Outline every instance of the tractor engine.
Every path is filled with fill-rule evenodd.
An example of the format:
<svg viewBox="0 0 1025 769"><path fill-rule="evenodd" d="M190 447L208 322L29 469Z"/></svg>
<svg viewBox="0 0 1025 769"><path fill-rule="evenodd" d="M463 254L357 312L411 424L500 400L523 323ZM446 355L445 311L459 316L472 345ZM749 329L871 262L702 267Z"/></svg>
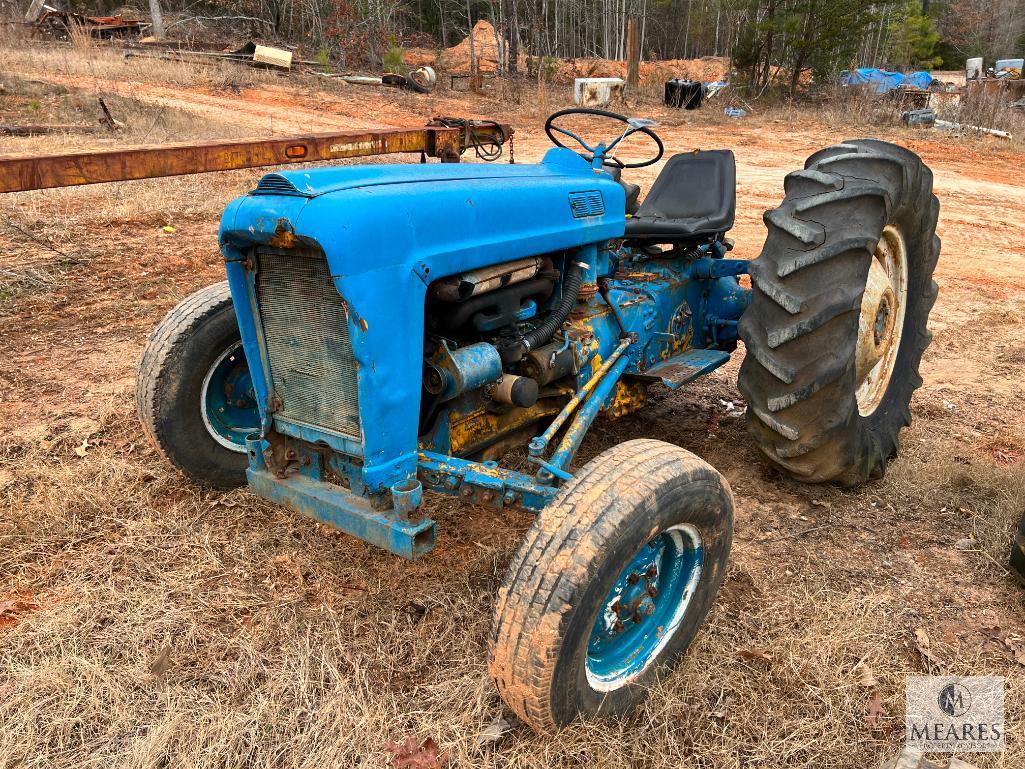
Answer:
<svg viewBox="0 0 1025 769"><path fill-rule="evenodd" d="M493 460L528 438L538 422L557 413L625 337L640 340L644 350L631 377L620 381L605 413L615 419L643 406L648 383L662 379L656 364L696 345L713 346L726 352L736 345L735 326L709 328L703 317L699 319L699 338L695 338L695 321L686 295L692 264L710 262L697 247L688 254L634 251L623 247L596 252L594 265L569 253L546 254L473 270L434 281L428 290L425 311L424 369L419 431L421 447L474 459ZM746 297L733 275L704 282L691 299L703 310L711 293L717 307L738 316Z"/></svg>

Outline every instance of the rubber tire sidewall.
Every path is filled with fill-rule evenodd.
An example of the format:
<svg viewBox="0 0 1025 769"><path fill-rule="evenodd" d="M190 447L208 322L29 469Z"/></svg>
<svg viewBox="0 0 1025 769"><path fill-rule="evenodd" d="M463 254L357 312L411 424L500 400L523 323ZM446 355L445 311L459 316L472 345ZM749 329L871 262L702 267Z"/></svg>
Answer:
<svg viewBox="0 0 1025 769"><path fill-rule="evenodd" d="M247 454L230 451L213 438L204 422L201 410L204 380L213 365L224 352L241 340L236 318L229 296L228 301L215 308L193 328L173 338L166 356L160 363L161 367L153 397L154 428L159 446L168 458L191 479L205 486L227 489L246 485Z"/></svg>
<svg viewBox="0 0 1025 769"><path fill-rule="evenodd" d="M691 479L675 478L660 487L617 525L617 544L595 566L595 574L572 609L553 678L552 699L553 713L558 723L568 723L578 717L624 714L645 700L648 690L658 677L677 664L703 624L724 576L732 541L732 502L725 498L717 475L712 471L707 478ZM704 550L700 578L681 625L655 662L636 680L614 691L607 692L594 690L586 678L586 654L590 635L606 598L619 576L639 550L658 534L680 524L692 524L698 530Z"/></svg>

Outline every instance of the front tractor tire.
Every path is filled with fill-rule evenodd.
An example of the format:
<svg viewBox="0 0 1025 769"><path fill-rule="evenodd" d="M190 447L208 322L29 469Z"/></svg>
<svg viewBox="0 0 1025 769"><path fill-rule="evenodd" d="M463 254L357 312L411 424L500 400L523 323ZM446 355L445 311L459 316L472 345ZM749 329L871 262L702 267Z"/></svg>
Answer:
<svg viewBox="0 0 1025 769"><path fill-rule="evenodd" d="M245 485L247 461L244 436L259 429L259 417L248 368L227 282L221 282L194 293L170 311L149 337L140 362L136 390L137 411L147 438L174 465L193 481L212 488L227 489Z"/></svg>
<svg viewBox="0 0 1025 769"><path fill-rule="evenodd" d="M917 155L901 147L874 139L847 141L810 156L804 169L786 177L784 203L764 216L769 233L760 256L751 263L752 301L738 329L747 349L738 384L748 403L747 421L753 439L772 464L804 482L834 482L848 487L882 475L889 460L898 452L898 432L911 422L910 399L921 383L919 362L932 337L926 325L938 291L933 275L941 244L935 233L940 204L932 192L932 173Z"/></svg>
<svg viewBox="0 0 1025 769"><path fill-rule="evenodd" d="M642 702L658 676L678 663L707 614L723 578L732 541L733 497L726 481L712 467L681 447L645 438L626 442L606 451L584 466L534 522L510 565L499 593L491 641L490 671L505 702L523 720L539 731L551 731L576 719L623 714Z"/></svg>

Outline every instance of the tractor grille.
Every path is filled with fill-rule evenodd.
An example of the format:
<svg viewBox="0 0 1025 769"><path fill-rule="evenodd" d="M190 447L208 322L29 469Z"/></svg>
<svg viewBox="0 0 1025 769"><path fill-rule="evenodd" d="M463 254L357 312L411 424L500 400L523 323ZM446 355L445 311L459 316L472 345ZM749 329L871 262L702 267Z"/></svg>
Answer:
<svg viewBox="0 0 1025 769"><path fill-rule="evenodd" d="M346 306L331 280L327 260L321 253L286 250L261 249L258 254L257 296L270 365L273 392L282 402L277 417L340 433L359 440L360 430L357 385L357 370L348 331Z"/></svg>

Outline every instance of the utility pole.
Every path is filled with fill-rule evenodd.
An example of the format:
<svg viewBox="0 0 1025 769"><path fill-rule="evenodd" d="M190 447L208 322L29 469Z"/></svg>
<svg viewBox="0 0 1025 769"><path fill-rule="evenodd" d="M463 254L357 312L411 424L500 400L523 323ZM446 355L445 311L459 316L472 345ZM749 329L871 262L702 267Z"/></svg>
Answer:
<svg viewBox="0 0 1025 769"><path fill-rule="evenodd" d="M165 34L164 26L160 4L160 0L149 0L149 4L152 24L152 36L158 38L163 38Z"/></svg>

